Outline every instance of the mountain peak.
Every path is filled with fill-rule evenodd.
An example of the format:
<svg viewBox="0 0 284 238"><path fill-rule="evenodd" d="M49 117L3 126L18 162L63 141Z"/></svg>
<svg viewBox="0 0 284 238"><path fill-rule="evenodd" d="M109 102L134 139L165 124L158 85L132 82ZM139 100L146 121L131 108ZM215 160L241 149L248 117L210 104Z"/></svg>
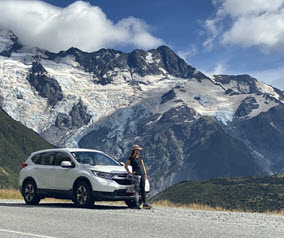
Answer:
<svg viewBox="0 0 284 238"><path fill-rule="evenodd" d="M79 49L75 47L73 47L69 48L66 52L65 50L66 54L75 54L84 52Z"/></svg>
<svg viewBox="0 0 284 238"><path fill-rule="evenodd" d="M165 45L163 45L159 46L156 50L161 51L166 51L174 53L170 48L171 47L169 47Z"/></svg>

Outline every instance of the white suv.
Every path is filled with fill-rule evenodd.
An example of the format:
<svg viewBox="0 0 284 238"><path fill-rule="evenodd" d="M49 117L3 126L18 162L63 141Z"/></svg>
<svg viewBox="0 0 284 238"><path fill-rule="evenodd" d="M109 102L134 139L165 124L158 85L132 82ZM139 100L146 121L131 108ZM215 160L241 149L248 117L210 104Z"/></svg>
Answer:
<svg viewBox="0 0 284 238"><path fill-rule="evenodd" d="M92 207L95 201L124 201L130 207L135 207L134 196L134 186L130 175L126 172L123 164L103 152L95 150L72 148L73 149L62 148L45 150L32 153L26 161L22 164L22 168L20 172L20 189L26 203L30 205L34 205L39 203L41 199L48 197L64 199L71 199L79 207ZM149 194L150 186L147 179L145 189Z"/></svg>

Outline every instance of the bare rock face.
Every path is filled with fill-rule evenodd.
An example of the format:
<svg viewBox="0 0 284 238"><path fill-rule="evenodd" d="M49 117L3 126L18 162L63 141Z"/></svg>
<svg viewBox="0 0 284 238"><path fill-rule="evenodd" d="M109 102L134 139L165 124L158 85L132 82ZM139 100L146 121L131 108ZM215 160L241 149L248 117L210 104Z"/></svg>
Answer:
<svg viewBox="0 0 284 238"><path fill-rule="evenodd" d="M234 87L235 90L233 91L238 92L244 94L250 94L254 93L257 94L261 94L261 92L258 88L256 84L257 80L248 75L215 75L214 78L215 81L220 83L226 87L231 88L229 87Z"/></svg>
<svg viewBox="0 0 284 238"><path fill-rule="evenodd" d="M250 113L251 113L253 109L255 109L259 108L259 106L255 98L250 96L250 97L245 98L241 103L237 110L235 114L236 117L242 117L246 116Z"/></svg>
<svg viewBox="0 0 284 238"><path fill-rule="evenodd" d="M284 160L283 162L284 153L284 104L279 104L281 105L271 108L269 111L261 113L259 115L248 120L244 120L235 124L236 128L239 132L239 137L245 141L247 145L254 149L256 151L261 154L263 160L270 164L270 168L273 173L278 174L282 174L284 171Z"/></svg>
<svg viewBox="0 0 284 238"><path fill-rule="evenodd" d="M62 113L58 114L57 118L55 122L55 126L59 128L59 129L68 128L74 129L79 128L89 123L91 116L87 114L87 110L85 105L84 105L82 100L80 100L79 103L73 106L71 112L70 110L69 114L64 114Z"/></svg>
<svg viewBox="0 0 284 238"><path fill-rule="evenodd" d="M161 104L163 104L175 98L176 97L176 93L175 93L174 89L171 89L171 90L162 96L162 99Z"/></svg>
<svg viewBox="0 0 284 238"><path fill-rule="evenodd" d="M53 78L48 76L47 72L41 64L37 61L32 64L32 67L29 75L27 79L28 79L29 82L35 89L39 94L41 96L48 99L48 104L49 102L50 106L54 106L58 101L62 100L63 96L63 94L60 86L56 79Z"/></svg>
<svg viewBox="0 0 284 238"><path fill-rule="evenodd" d="M52 142L56 145L61 144L65 139L66 134L71 131L74 131L87 124L88 124L91 119L91 116L87 113L87 109L86 105L84 105L83 101L80 99L78 103L72 107L71 111L68 111L70 112L66 114L62 113L59 113L56 118L54 125L51 126L42 132L41 135L49 141L54 141Z"/></svg>

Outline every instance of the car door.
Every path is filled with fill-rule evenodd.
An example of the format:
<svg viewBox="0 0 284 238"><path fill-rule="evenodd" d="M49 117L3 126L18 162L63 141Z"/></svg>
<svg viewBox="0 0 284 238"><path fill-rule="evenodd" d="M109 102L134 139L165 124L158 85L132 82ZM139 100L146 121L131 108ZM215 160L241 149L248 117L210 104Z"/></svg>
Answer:
<svg viewBox="0 0 284 238"><path fill-rule="evenodd" d="M35 166L34 173L36 182L39 189L49 189L51 182L53 172L54 168L54 160L56 153L54 152L45 152L47 153L42 153L38 159L37 164L37 166Z"/></svg>
<svg viewBox="0 0 284 238"><path fill-rule="evenodd" d="M75 167L67 168L65 168L61 167L61 162L64 161L70 161L74 166L75 164L68 154L64 152L59 152L56 154L55 161L55 168L53 172L52 182L51 187L51 189L58 190L71 190L75 179L76 177Z"/></svg>

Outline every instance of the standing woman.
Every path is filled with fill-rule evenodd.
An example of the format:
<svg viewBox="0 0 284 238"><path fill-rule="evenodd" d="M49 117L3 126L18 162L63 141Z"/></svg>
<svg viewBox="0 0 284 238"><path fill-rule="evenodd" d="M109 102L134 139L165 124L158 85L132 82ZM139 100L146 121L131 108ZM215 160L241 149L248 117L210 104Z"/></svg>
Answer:
<svg viewBox="0 0 284 238"><path fill-rule="evenodd" d="M141 209L140 207L139 200L139 196L138 192L140 187L141 196L143 204L143 209L150 209L151 207L146 203L145 186L145 179L147 179L147 175L145 167L143 160L140 156L140 151L143 149L137 145L134 145L132 148L131 156L127 161L125 165L125 168L128 173L133 175L134 185L135 189L135 193L134 195L137 209ZM132 166L132 174L128 168L128 164Z"/></svg>

